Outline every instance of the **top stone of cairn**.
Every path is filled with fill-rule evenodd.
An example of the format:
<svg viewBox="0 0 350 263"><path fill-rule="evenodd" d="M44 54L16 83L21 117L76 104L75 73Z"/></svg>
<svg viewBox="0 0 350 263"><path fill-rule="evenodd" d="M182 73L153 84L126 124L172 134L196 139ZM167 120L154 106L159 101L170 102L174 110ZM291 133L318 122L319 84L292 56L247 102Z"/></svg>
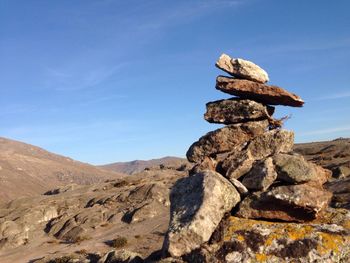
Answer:
<svg viewBox="0 0 350 263"><path fill-rule="evenodd" d="M261 83L265 83L269 81L268 73L257 65L250 61L244 60L239 58L235 59L225 54L222 54L216 63L216 66L220 69L226 72L235 77L250 80Z"/></svg>

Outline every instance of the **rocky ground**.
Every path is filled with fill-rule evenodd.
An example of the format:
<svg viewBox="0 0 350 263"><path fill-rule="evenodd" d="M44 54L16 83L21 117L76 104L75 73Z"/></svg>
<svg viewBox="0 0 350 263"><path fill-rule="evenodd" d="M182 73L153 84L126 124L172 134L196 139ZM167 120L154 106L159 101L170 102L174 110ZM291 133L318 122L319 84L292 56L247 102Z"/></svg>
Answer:
<svg viewBox="0 0 350 263"><path fill-rule="evenodd" d="M160 255L155 252L161 249L165 233L167 229L169 220L169 189L174 184L176 180L187 175L187 171L177 171L178 167L174 169L154 167L124 179L119 179L87 186L69 185L65 187L53 188L50 195L40 195L16 200L0 207L0 262L48 262L52 259L59 258L66 261L55 262L69 262L68 258L79 258L88 262L95 262L110 251L115 249L111 241L115 240L126 241L116 246L117 251L124 249L137 253L143 258L149 257L153 252L153 259ZM254 253L254 242L271 244L272 236L266 232L269 227L279 230L274 233L284 237L296 238L303 235L307 237L312 235L316 235L323 240L323 244L317 244L321 250L337 246L342 240L340 235L329 233L335 230L326 228L315 230L315 226L311 224L301 227L297 224L291 222L286 229L286 223L276 222L244 220L233 217L226 219L225 224L232 224L230 231L235 234L226 233L225 249L210 253L221 258L229 251L233 252L236 246L247 251L247 247L251 246L250 253ZM350 139L337 140L317 143L301 144L295 146L296 151L305 154L306 158L327 167L336 167L350 161L350 147L345 147L350 144ZM350 183L346 186L346 182L350 182L349 174L340 177L335 168L329 184L337 195L336 200L345 195L350 195ZM344 221L345 215L349 208L350 200L346 199L342 204L348 208L332 219L332 210L328 211L328 220L347 225ZM282 254L293 253L299 255L308 252L301 247L312 247L316 245L306 240L302 245L295 243L296 252L284 251L277 252ZM262 236L242 230L259 227ZM256 253L262 263L267 256L272 257L275 252L269 254ZM241 242L245 239L247 243L236 243L237 240ZM332 205L338 205L335 201ZM239 224L233 223L239 220Z"/></svg>
<svg viewBox="0 0 350 263"><path fill-rule="evenodd" d="M44 263L52 258L70 255L98 258L113 248L123 247L139 253L144 257L161 248L165 232L168 226L169 216L169 189L178 178L185 176L186 172L166 169L156 169L149 171L144 171L136 175L123 179L109 181L86 186L72 185L55 189L45 195L34 197L18 199L0 207L0 262L33 262L45 257Z"/></svg>

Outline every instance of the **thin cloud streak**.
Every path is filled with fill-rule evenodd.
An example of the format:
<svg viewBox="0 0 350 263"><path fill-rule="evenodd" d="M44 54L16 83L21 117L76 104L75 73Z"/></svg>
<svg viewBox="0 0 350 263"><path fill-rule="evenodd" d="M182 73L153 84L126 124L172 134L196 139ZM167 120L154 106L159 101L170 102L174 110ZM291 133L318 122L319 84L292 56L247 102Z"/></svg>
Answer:
<svg viewBox="0 0 350 263"><path fill-rule="evenodd" d="M207 0L203 1L194 1L170 5L157 14L154 10L159 6L153 2L146 2L136 8L133 12L119 16L110 15L103 25L105 34L111 37L108 42L102 42L92 49L87 47L77 51L76 55L71 56L59 66L49 66L45 69L46 73L44 87L59 91L75 91L91 89L96 87L116 74L125 67L130 64L137 64L137 55L125 57L125 54L134 54L135 46L129 44L131 42L144 45L148 43L153 42L155 38L161 38L167 31L169 27L175 26L195 20L215 11L222 9L233 8L249 2L241 0ZM120 27L122 24L124 34L115 35L116 30L115 26ZM88 24L91 14L87 14L81 21ZM115 2L106 1L104 4L112 6Z"/></svg>
<svg viewBox="0 0 350 263"><path fill-rule="evenodd" d="M299 136L303 136L318 135L329 134L339 132L343 132L350 131L350 126L341 126L339 127L331 128L327 129L323 129L311 131L300 133L299 132Z"/></svg>
<svg viewBox="0 0 350 263"><path fill-rule="evenodd" d="M320 97L311 99L308 100L310 101L316 101L331 100L340 99L349 98L350 96L350 91L345 91L347 92L341 92Z"/></svg>

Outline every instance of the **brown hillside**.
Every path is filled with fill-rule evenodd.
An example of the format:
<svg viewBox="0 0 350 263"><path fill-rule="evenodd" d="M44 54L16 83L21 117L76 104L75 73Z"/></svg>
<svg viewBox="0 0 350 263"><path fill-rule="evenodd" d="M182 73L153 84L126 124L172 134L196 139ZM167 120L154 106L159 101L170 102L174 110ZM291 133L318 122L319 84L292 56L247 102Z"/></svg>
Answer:
<svg viewBox="0 0 350 263"><path fill-rule="evenodd" d="M0 203L5 201L24 196L30 196L34 194L39 194L55 187L70 184L75 184L82 185L100 182L110 178L120 178L122 175L118 173L101 169L94 166L76 161L69 158L51 153L35 146L4 138L0 138Z"/></svg>

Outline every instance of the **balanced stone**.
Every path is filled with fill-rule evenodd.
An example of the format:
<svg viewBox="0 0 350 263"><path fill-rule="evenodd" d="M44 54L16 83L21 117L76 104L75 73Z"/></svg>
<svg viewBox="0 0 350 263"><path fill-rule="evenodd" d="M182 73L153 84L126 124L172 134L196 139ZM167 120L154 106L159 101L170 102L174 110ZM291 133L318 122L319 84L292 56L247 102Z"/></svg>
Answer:
<svg viewBox="0 0 350 263"><path fill-rule="evenodd" d="M280 186L275 188L268 192L257 192L247 197L241 202L236 216L246 218L268 219L288 221L294 221L303 222L313 220L318 216L319 212L323 210L327 206L331 199L332 195L331 193L321 188L317 188L307 184L298 185Z"/></svg>
<svg viewBox="0 0 350 263"><path fill-rule="evenodd" d="M268 156L268 158L262 161L258 161L254 164L252 168L244 177L242 181L243 185L247 187L250 190L262 190L264 191L268 189L273 183L276 180L277 176L273 162L272 158Z"/></svg>
<svg viewBox="0 0 350 263"><path fill-rule="evenodd" d="M253 165L254 161L265 159L269 156L282 152L283 153L287 153L292 151L294 143L294 133L290 131L284 130L271 130L253 138L245 148L244 150L240 150L236 147L228 157L222 162L221 166L224 172L225 170L227 175L225 175L228 179L233 178L237 179L249 172Z"/></svg>
<svg viewBox="0 0 350 263"><path fill-rule="evenodd" d="M234 59L225 54L222 54L216 63L216 66L220 69L238 78L246 79L262 83L266 83L269 79L267 72L257 65L250 61L245 60L240 58Z"/></svg>
<svg viewBox="0 0 350 263"><path fill-rule="evenodd" d="M250 143L247 148L251 153L254 159L259 160L263 159L269 156L279 153L287 153L293 151L294 141L294 132L282 129L275 129L266 132L252 139Z"/></svg>
<svg viewBox="0 0 350 263"><path fill-rule="evenodd" d="M288 183L302 183L311 181L316 182L320 185L324 184L329 178L331 174L331 172L324 169L316 165L305 160L303 156L296 154L276 154L273 158L278 174L278 179L284 181Z"/></svg>
<svg viewBox="0 0 350 263"><path fill-rule="evenodd" d="M274 107L269 106L256 102L252 100L244 99L238 99L237 98L233 99L221 100L207 103L206 106L207 110L204 116L205 120L211 123L233 124L243 122L258 120L266 119L270 118L274 111Z"/></svg>
<svg viewBox="0 0 350 263"><path fill-rule="evenodd" d="M300 184L296 185L281 186L277 187L267 193L267 197L270 197L274 199L278 202L291 206L295 208L299 208L303 209L314 216L312 218L316 218L318 213L322 210L327 206L331 199L332 195L331 193L321 188L317 188L307 184Z"/></svg>
<svg viewBox="0 0 350 263"><path fill-rule="evenodd" d="M168 231L164 241L163 250L173 256L178 257L190 252L195 249L208 240L222 219L225 213L229 212L240 200L240 196L235 187L227 180L218 173L210 171L205 172L181 179L176 182L171 191L170 197L171 205L170 211L171 217Z"/></svg>
<svg viewBox="0 0 350 263"><path fill-rule="evenodd" d="M238 96L241 98L254 100L265 104L278 105L282 105L296 107L303 107L304 101L300 97L281 88L276 86L272 86L259 83L253 81L237 79L220 76L218 76L216 83L216 89L232 95Z"/></svg>
<svg viewBox="0 0 350 263"><path fill-rule="evenodd" d="M269 125L267 119L262 121L251 122L229 125L227 126L208 133L202 137L196 142L192 144L186 154L187 157L190 162L195 162L200 163L206 157L217 154L231 151L238 145L246 143L258 135L263 134Z"/></svg>

